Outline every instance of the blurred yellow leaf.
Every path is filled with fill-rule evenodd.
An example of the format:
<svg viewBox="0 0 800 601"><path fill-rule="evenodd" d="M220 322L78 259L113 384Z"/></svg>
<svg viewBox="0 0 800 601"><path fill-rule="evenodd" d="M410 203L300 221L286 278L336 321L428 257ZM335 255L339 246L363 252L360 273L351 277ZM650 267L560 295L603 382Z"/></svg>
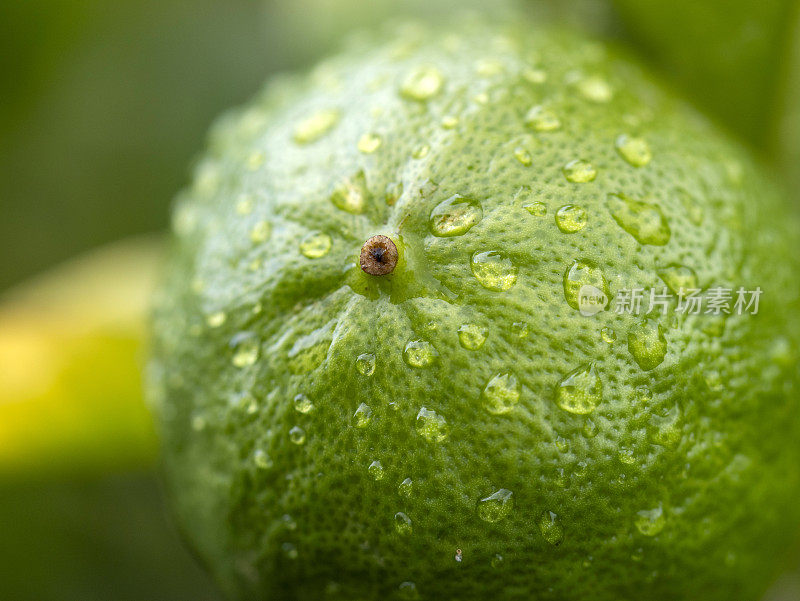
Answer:
<svg viewBox="0 0 800 601"><path fill-rule="evenodd" d="M75 259L0 296L0 476L93 471L149 465L154 461L156 450L155 432L143 401L141 377L148 305L158 270L162 247L159 239L151 237L122 241Z"/></svg>

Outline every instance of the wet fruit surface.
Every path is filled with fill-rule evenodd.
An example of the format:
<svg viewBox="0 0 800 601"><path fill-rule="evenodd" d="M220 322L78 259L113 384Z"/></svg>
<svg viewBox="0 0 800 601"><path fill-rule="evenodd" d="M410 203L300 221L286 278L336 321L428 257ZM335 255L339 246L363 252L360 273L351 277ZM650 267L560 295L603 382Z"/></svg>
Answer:
<svg viewBox="0 0 800 601"><path fill-rule="evenodd" d="M466 22L438 30L409 26L319 65L310 75L273 82L250 104L216 124L192 185L177 201L174 216L176 248L169 277L158 299L149 390L163 427L167 481L188 538L231 596L252 599L530 599L560 601L751 599L766 585L798 515L798 280L793 241L798 223L744 153L617 51L561 32ZM679 290L741 287L763 289L759 314L677 312ZM628 289L673 291L663 311L643 295L639 313L615 310L613 300ZM362 254L383 265L386 251L364 244L378 235L388 238L397 251L391 271L363 268Z"/></svg>

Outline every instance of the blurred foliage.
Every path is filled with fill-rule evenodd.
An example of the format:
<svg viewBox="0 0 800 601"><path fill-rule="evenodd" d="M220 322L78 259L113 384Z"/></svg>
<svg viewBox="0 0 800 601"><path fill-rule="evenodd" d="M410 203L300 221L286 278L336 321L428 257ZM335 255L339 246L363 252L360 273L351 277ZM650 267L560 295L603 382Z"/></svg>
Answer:
<svg viewBox="0 0 800 601"><path fill-rule="evenodd" d="M185 550L165 511L160 490L153 474L132 473L123 475L65 480L13 482L0 481L0 530L3 540L0 550L0 597L5 601L174 601L178 600L219 601L220 597L208 577Z"/></svg>
<svg viewBox="0 0 800 601"><path fill-rule="evenodd" d="M800 5L796 0L726 0L653 0L645 3L640 0L613 0L624 28L626 37L701 107L754 146L763 149L771 146L775 133L776 116L780 114L782 89L793 68L787 56L797 33L795 25Z"/></svg>
<svg viewBox="0 0 800 601"><path fill-rule="evenodd" d="M248 97L283 57L271 54L263 4L254 0L119 0L115 2L60 0L12 0L0 4L0 184L3 217L0 221L0 289L78 251L131 234L165 228L169 201L184 180L190 158L201 146L209 121L221 110Z"/></svg>
<svg viewBox="0 0 800 601"><path fill-rule="evenodd" d="M152 423L142 400L142 368L147 312L163 248L159 239L144 238L121 242L72 261L4 294L0 301L0 476L102 472L154 464L156 444Z"/></svg>

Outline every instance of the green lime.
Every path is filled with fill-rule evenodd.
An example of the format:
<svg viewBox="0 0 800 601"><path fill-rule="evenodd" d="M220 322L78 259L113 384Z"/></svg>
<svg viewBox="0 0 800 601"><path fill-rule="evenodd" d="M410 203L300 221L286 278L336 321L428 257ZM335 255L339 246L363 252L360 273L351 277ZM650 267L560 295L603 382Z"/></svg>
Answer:
<svg viewBox="0 0 800 601"><path fill-rule="evenodd" d="M408 25L384 30L304 74L273 81L254 101L216 124L191 186L176 202L172 267L156 308L150 394L163 426L165 474L182 527L195 549L231 597L245 599L530 599L560 601L752 600L767 586L798 525L800 430L797 352L800 335L796 245L798 221L748 155L681 100L664 91L637 63L602 43L519 20L514 26L466 20L439 27Z"/></svg>

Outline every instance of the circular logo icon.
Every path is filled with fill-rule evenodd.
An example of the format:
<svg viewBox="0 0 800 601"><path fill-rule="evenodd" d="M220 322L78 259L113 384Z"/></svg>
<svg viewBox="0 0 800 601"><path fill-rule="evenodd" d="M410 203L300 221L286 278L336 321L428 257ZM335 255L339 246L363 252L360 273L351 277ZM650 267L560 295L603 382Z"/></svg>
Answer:
<svg viewBox="0 0 800 601"><path fill-rule="evenodd" d="M604 310L608 304L609 300L605 293L597 287L590 285L583 285L579 291L578 303L579 311L583 316L592 316Z"/></svg>

